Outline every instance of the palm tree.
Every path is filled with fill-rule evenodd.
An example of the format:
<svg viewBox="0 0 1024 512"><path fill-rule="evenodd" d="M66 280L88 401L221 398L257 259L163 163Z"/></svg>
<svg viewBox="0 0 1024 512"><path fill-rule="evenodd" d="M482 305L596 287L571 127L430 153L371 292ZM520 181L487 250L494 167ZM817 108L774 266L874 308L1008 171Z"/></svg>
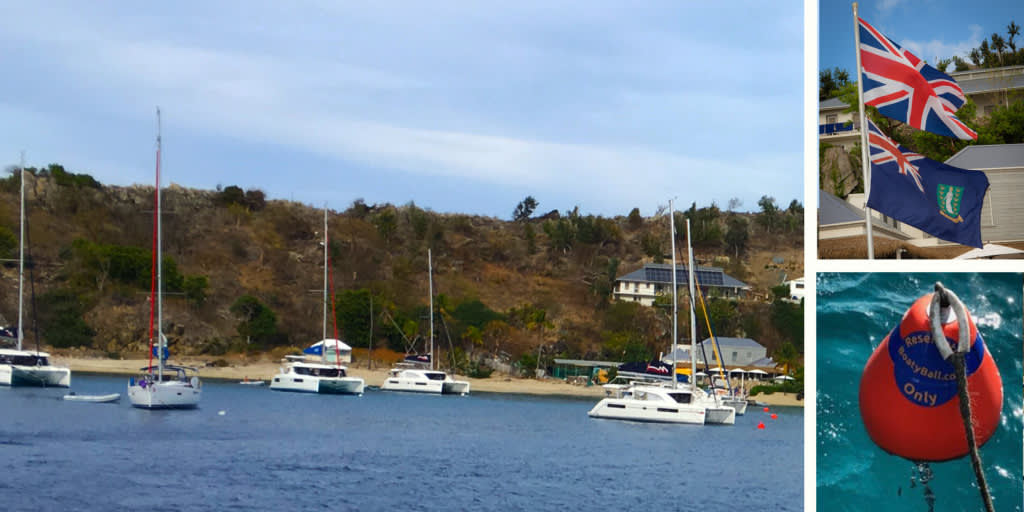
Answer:
<svg viewBox="0 0 1024 512"><path fill-rule="evenodd" d="M980 52L978 48L973 48L969 54L969 58L976 67L980 67L982 63L982 57Z"/></svg>
<svg viewBox="0 0 1024 512"><path fill-rule="evenodd" d="M787 375L791 373L792 366L797 362L799 355L795 347L791 342L787 341L774 351L772 356L776 363L776 366L782 366Z"/></svg>
<svg viewBox="0 0 1024 512"><path fill-rule="evenodd" d="M990 37L991 41L991 47L997 52L1000 65L1000 67L1003 63L1003 54L1006 47L1006 43L1004 39L997 33L993 33Z"/></svg>
<svg viewBox="0 0 1024 512"><path fill-rule="evenodd" d="M1014 23L1016 22L1011 21L1007 28L1009 37L1007 44L1012 52L1016 52L1016 46L1014 41L1014 37L1020 34L1020 27Z"/></svg>

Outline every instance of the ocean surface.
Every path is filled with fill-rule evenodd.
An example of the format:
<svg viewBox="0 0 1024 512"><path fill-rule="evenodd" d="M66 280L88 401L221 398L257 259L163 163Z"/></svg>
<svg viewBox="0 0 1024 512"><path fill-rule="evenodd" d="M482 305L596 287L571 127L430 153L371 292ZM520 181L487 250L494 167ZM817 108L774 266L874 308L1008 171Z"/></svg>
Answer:
<svg viewBox="0 0 1024 512"><path fill-rule="evenodd" d="M479 393L465 397L413 395L370 390L362 397L295 394L224 382L206 381L200 409L189 411L151 411L132 409L125 395L127 378L74 374L72 389L79 394L122 393L120 404L75 403L59 400L68 390L0 387L0 451L5 462L0 483L4 511L73 510L530 510L803 510L803 409L774 407L778 420L753 407L732 426L663 425L590 419L586 413L597 401Z"/></svg>
<svg viewBox="0 0 1024 512"><path fill-rule="evenodd" d="M969 274L835 273L817 275L817 509L834 511L955 511L984 510L969 458L929 464L931 481L927 483L935 498L930 509L921 480L922 472L910 461L883 452L869 438L858 412L858 390L861 374L868 358L916 298L932 291L936 279L955 292L969 309L998 367L1003 384L1004 397L1001 424L992 438L979 450L996 511L1021 511L1022 507L1022 345L1022 280L1021 274Z"/></svg>

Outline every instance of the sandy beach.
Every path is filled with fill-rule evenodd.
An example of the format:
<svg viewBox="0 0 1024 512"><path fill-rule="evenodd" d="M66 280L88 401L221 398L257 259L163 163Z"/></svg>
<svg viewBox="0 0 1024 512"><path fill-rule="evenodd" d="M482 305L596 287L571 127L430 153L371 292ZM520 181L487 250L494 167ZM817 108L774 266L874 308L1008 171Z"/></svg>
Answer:
<svg viewBox="0 0 1024 512"><path fill-rule="evenodd" d="M583 386L570 384L559 379L533 379L513 378L495 372L489 379L474 379L459 375L460 380L470 380L472 391L557 396L597 399L604 397L604 390L599 386ZM236 361L222 367L206 366L207 360L185 358L174 363L198 367L202 378L238 381L245 379L269 381L279 370L280 363L265 361ZM109 359L52 355L53 363L67 366L74 372L122 375L129 376L138 374L140 369L148 365L149 361L145 359ZM349 365L349 374L363 378L368 386L380 386L386 378L388 367L381 367L372 369ZM797 400L794 394L776 393L772 395L758 395L751 398L769 405L803 407L803 400Z"/></svg>

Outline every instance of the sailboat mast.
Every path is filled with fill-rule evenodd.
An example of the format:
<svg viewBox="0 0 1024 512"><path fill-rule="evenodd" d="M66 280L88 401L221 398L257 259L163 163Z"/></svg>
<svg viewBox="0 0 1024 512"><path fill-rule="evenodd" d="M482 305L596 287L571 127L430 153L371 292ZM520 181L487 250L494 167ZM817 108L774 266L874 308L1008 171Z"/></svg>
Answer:
<svg viewBox="0 0 1024 512"><path fill-rule="evenodd" d="M327 207L325 203L324 212L324 234L323 238L324 252L324 273L323 296L323 328L321 352L321 358L322 362L326 362L326 353L327 349L326 345L328 297L328 253L327 249L328 243L328 235L327 231L328 223L328 216Z"/></svg>
<svg viewBox="0 0 1024 512"><path fill-rule="evenodd" d="M691 386L696 390L696 384L695 380L696 372L696 329L695 306L694 300L695 296L695 290L694 281L695 269L693 259L693 254L690 231L690 220L687 218L687 235L688 257L688 271L690 298L691 354Z"/></svg>
<svg viewBox="0 0 1024 512"><path fill-rule="evenodd" d="M431 370L434 370L434 338L433 315L434 314L433 305L432 276L432 254L430 249L428 249L428 283L430 310L429 316L430 336L430 354Z"/></svg>
<svg viewBox="0 0 1024 512"><path fill-rule="evenodd" d="M677 285L676 262L674 215L673 201L669 200L670 231L672 262L672 304L673 308L672 321L673 328L672 333L673 340L672 349L673 358L672 379L673 388L677 388L677 349L678 331L677 324L678 320L677 307Z"/></svg>
<svg viewBox="0 0 1024 512"><path fill-rule="evenodd" d="M20 235L19 242L20 246L19 253L18 315L17 334L17 350L22 350L23 340L23 291L24 257L25 225L25 191L24 168L24 151L21 155L19 176L21 181L20 186Z"/></svg>
<svg viewBox="0 0 1024 512"><path fill-rule="evenodd" d="M157 276L157 292L156 296L157 310L157 324L158 348L157 353L159 382L163 381L162 376L164 364L163 355L166 349L164 336L162 332L162 230L161 207L161 185L160 174L162 141L160 111L157 107L157 121L158 127L157 140L156 185L155 197L156 206L155 210L156 218L157 256L156 260Z"/></svg>

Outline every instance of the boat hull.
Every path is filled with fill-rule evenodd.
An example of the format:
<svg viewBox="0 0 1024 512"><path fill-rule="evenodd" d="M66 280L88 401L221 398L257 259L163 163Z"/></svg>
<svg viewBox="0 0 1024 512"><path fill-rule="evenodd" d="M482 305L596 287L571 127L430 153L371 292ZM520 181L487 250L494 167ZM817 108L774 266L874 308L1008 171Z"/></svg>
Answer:
<svg viewBox="0 0 1024 512"><path fill-rule="evenodd" d="M120 393L113 393L115 394L101 395L67 395L62 398L66 401L86 402L97 403L110 403L120 401Z"/></svg>
<svg viewBox="0 0 1024 512"><path fill-rule="evenodd" d="M723 400L723 404L736 410L736 415L744 415L746 411L748 404L747 400L744 399L734 398Z"/></svg>
<svg viewBox="0 0 1024 512"><path fill-rule="evenodd" d="M414 379L398 377L388 377L379 389L387 391L415 392L420 393L443 394L444 381L439 381L427 379Z"/></svg>
<svg viewBox="0 0 1024 512"><path fill-rule="evenodd" d="M722 406L720 407L710 407L706 408L706 415L705 424L712 424L735 425L736 410L734 408L726 406Z"/></svg>
<svg viewBox="0 0 1024 512"><path fill-rule="evenodd" d="M604 398L587 413L591 418L610 419L645 422L670 423L702 425L706 423L706 412L704 408L682 404L660 403L638 400L615 398Z"/></svg>
<svg viewBox="0 0 1024 512"><path fill-rule="evenodd" d="M129 385L128 390L128 395L133 407L147 409L192 409L197 408L201 397L201 389L178 381L171 382L151 383L144 387L136 383Z"/></svg>
<svg viewBox="0 0 1024 512"><path fill-rule="evenodd" d="M68 368L58 367L48 365L44 366L27 366L6 364L0 366L0 385L27 387L71 387L71 373Z"/></svg>
<svg viewBox="0 0 1024 512"><path fill-rule="evenodd" d="M287 373L275 375L270 384L270 389L277 391L331 394L345 394L362 395L365 389L364 379L355 377L329 378Z"/></svg>

